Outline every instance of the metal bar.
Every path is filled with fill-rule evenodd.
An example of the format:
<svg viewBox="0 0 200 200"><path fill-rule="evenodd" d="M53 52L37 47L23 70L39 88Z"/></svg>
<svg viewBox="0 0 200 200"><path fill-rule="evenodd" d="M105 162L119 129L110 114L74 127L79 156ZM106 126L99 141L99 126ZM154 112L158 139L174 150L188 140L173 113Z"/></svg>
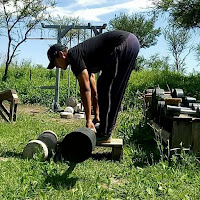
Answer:
<svg viewBox="0 0 200 200"><path fill-rule="evenodd" d="M54 86L40 86L41 89L56 89L56 87Z"/></svg>
<svg viewBox="0 0 200 200"><path fill-rule="evenodd" d="M102 33L102 29L105 29L107 25L108 24L103 24L103 26L91 26L91 25L89 22L87 26L76 25L76 27L74 24L66 26L64 25L46 25L43 23L42 22L42 27L45 28L51 28L60 30L60 38L62 38L66 35L69 30L74 29L90 29L94 31L95 35L97 35L101 33ZM98 33L97 29L101 30ZM65 29L62 31L61 33L61 29Z"/></svg>
<svg viewBox="0 0 200 200"><path fill-rule="evenodd" d="M77 99L77 93L78 83L78 79L76 77L76 96L75 96Z"/></svg>
<svg viewBox="0 0 200 200"><path fill-rule="evenodd" d="M59 88L60 74L60 69L58 68L56 68L56 80L55 93L55 103L59 104Z"/></svg>
<svg viewBox="0 0 200 200"><path fill-rule="evenodd" d="M33 40L38 40L36 39L41 40L57 40L57 38L28 38L26 39Z"/></svg>
<svg viewBox="0 0 200 200"><path fill-rule="evenodd" d="M179 112L183 114L195 114L198 112L196 111L186 107L180 107L167 105L167 111L173 111L171 112L175 111L173 112Z"/></svg>
<svg viewBox="0 0 200 200"><path fill-rule="evenodd" d="M71 66L69 66L68 69L68 99L70 96L70 72Z"/></svg>
<svg viewBox="0 0 200 200"><path fill-rule="evenodd" d="M91 25L89 22L87 26L85 25L74 25L74 24L66 26L67 25L47 25L43 23L42 22L42 27L45 28L50 28L59 29L57 28L66 29L70 29L68 30L73 29L94 29L94 27L97 29L105 29L107 25L108 24L103 24L103 26L91 26Z"/></svg>
<svg viewBox="0 0 200 200"><path fill-rule="evenodd" d="M60 68L56 68L56 76L55 91L54 106L54 111L56 111L60 110L59 99L59 90L60 74ZM57 43L61 43L61 28L58 28Z"/></svg>

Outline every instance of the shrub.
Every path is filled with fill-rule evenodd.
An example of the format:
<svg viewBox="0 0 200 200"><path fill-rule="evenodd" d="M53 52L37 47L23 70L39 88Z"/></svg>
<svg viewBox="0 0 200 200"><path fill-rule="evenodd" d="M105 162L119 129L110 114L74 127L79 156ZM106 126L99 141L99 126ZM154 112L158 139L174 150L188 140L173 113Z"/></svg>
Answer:
<svg viewBox="0 0 200 200"><path fill-rule="evenodd" d="M170 88L181 88L184 90L185 96L191 96L196 97L199 101L200 97L199 90L200 92L200 74L191 74L187 76L183 74L166 70L144 70L139 72L133 71L132 73L127 87L122 105L123 110L127 110L134 107L134 106L141 107L141 103L140 98L143 91L148 88L155 88L159 86L167 91L167 83ZM56 75L55 70L47 70L40 66L32 67L26 64L19 67L13 65L9 67L8 78L6 82L2 82L2 78L4 70L4 68L0 66L0 91L11 89L16 89L19 97L22 103L37 103L48 106L53 102L55 91L48 89L41 89L40 86L44 85L51 86L55 85ZM68 76L69 70L61 72L59 93L60 101L60 105L64 107L66 99L68 96ZM74 75L70 71L70 97L73 96L77 97L80 101L79 85L76 89L76 79Z"/></svg>

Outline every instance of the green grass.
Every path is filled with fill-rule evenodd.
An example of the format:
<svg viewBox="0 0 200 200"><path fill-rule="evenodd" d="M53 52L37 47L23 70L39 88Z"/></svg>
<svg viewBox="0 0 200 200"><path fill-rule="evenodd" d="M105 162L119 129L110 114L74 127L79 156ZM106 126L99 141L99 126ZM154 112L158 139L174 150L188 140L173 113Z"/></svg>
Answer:
<svg viewBox="0 0 200 200"><path fill-rule="evenodd" d="M140 113L137 109L130 111L135 113L125 125L125 117L126 113L120 113L114 135L125 138L126 129L128 129L127 135L133 130L133 136L126 137L126 143L124 146L124 159L120 162L116 161L112 161L103 156L101 159L90 158L82 163L77 164L73 171L69 171L69 166L65 163L54 163L53 160L42 162L37 158L28 160L22 158L22 151L28 141L35 139L45 130L52 130L57 134L60 140L66 134L75 129L85 124L84 120L68 120L60 119L59 114L51 113L46 108L33 106L19 106L18 118L15 123L9 124L0 120L0 167L1 171L0 176L0 199L46 199L50 200L61 199L59 200L68 199L76 200L87 199L140 199L199 199L200 193L200 174L199 165L196 158L191 155L183 155L178 160L175 156L170 165L167 160L161 161L154 154L157 150L156 144L152 137L147 140L142 140L146 134L152 136L148 129L141 124ZM131 121L138 116L134 125L130 127Z"/></svg>

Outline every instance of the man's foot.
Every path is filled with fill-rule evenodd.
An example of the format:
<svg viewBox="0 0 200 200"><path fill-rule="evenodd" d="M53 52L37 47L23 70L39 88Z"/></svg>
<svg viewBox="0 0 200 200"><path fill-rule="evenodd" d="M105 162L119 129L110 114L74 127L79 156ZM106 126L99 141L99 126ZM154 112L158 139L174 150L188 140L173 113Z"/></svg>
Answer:
<svg viewBox="0 0 200 200"><path fill-rule="evenodd" d="M112 138L112 136L111 135L107 135L99 134L97 131L96 135L96 139L97 143L110 143Z"/></svg>

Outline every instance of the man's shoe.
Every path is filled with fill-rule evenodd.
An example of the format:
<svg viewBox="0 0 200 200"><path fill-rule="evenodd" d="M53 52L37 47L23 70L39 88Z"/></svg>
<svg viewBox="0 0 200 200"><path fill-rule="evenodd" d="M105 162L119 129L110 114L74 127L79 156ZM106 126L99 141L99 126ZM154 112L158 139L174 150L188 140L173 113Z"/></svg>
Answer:
<svg viewBox="0 0 200 200"><path fill-rule="evenodd" d="M106 135L98 134L98 133L97 131L96 138L97 144L100 143L110 143L112 138L112 136L110 135Z"/></svg>

